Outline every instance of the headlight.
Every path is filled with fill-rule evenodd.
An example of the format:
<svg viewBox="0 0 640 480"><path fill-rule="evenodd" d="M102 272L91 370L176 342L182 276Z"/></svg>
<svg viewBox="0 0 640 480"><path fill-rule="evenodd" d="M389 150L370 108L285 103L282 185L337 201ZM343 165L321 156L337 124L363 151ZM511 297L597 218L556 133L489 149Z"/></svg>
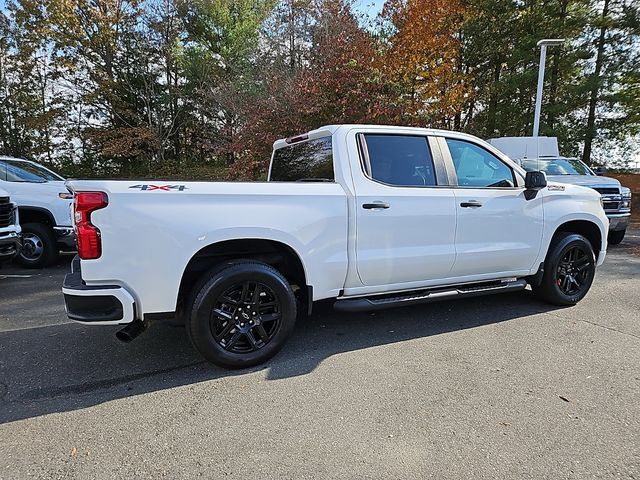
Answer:
<svg viewBox="0 0 640 480"><path fill-rule="evenodd" d="M632 195L631 191L629 188L625 187L621 187L621 194L624 200L630 200Z"/></svg>
<svg viewBox="0 0 640 480"><path fill-rule="evenodd" d="M630 189L626 187L621 187L621 190L622 200L620 204L620 208L624 210L629 210L631 207L631 200L632 194Z"/></svg>

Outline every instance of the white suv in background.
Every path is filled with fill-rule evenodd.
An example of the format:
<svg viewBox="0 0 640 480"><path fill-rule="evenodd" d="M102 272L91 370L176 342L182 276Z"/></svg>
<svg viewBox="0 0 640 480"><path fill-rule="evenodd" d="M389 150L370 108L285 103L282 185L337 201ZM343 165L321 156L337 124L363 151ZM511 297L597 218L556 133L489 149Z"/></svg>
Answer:
<svg viewBox="0 0 640 480"><path fill-rule="evenodd" d="M8 192L12 201L18 205L19 215L23 236L23 247L17 259L22 265L32 268L40 268L45 267L56 261L60 250L69 251L75 250L75 238L71 217L71 205L73 196L69 193L64 184L64 178L41 165L31 161L10 157L0 156L0 188Z"/></svg>

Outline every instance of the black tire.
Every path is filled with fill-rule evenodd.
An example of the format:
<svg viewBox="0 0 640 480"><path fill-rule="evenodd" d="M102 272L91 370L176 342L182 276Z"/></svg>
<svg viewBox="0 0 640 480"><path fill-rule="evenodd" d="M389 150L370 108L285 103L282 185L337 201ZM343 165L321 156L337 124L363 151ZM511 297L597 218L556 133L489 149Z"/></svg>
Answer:
<svg viewBox="0 0 640 480"><path fill-rule="evenodd" d="M583 236L575 233L561 232L556 235L550 247L545 260L543 277L540 285L532 287L534 294L546 302L556 305L567 306L574 305L584 298L591 286L595 275L595 267L596 259L590 242Z"/></svg>
<svg viewBox="0 0 640 480"><path fill-rule="evenodd" d="M608 244L613 245L617 245L621 243L626 233L626 228L625 230L615 231L609 232L608 237Z"/></svg>
<svg viewBox="0 0 640 480"><path fill-rule="evenodd" d="M40 223L27 223L21 226L22 230L23 244L22 250L16 258L18 263L27 268L43 268L48 266L56 261L59 253L56 242L53 230L47 225Z"/></svg>
<svg viewBox="0 0 640 480"><path fill-rule="evenodd" d="M208 272L195 287L187 307L186 329L195 348L207 361L225 368L234 369L251 367L263 363L279 352L293 331L296 319L296 300L289 284L282 274L272 267L261 262L249 260L240 260L217 266Z"/></svg>

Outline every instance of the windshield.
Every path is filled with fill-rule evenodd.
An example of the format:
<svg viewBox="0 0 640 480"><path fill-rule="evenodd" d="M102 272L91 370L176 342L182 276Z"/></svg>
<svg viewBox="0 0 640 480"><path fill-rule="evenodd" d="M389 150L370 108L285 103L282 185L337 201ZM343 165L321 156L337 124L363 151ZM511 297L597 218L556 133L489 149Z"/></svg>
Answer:
<svg viewBox="0 0 640 480"><path fill-rule="evenodd" d="M549 175L594 175L585 164L578 159L564 158L550 158L548 159L526 159L521 162L522 167L527 171L542 171Z"/></svg>
<svg viewBox="0 0 640 480"><path fill-rule="evenodd" d="M65 179L41 166L27 161L13 160L0 160L0 180L12 182L44 183L48 181L60 181Z"/></svg>

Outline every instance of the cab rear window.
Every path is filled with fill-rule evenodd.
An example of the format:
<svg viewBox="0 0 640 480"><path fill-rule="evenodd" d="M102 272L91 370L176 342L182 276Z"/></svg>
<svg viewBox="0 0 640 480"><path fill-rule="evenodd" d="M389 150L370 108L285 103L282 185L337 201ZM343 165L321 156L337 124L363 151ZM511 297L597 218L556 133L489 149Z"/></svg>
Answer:
<svg viewBox="0 0 640 480"><path fill-rule="evenodd" d="M331 137L324 137L299 143L278 149L274 153L271 170L270 181L281 182L334 182L334 173Z"/></svg>

